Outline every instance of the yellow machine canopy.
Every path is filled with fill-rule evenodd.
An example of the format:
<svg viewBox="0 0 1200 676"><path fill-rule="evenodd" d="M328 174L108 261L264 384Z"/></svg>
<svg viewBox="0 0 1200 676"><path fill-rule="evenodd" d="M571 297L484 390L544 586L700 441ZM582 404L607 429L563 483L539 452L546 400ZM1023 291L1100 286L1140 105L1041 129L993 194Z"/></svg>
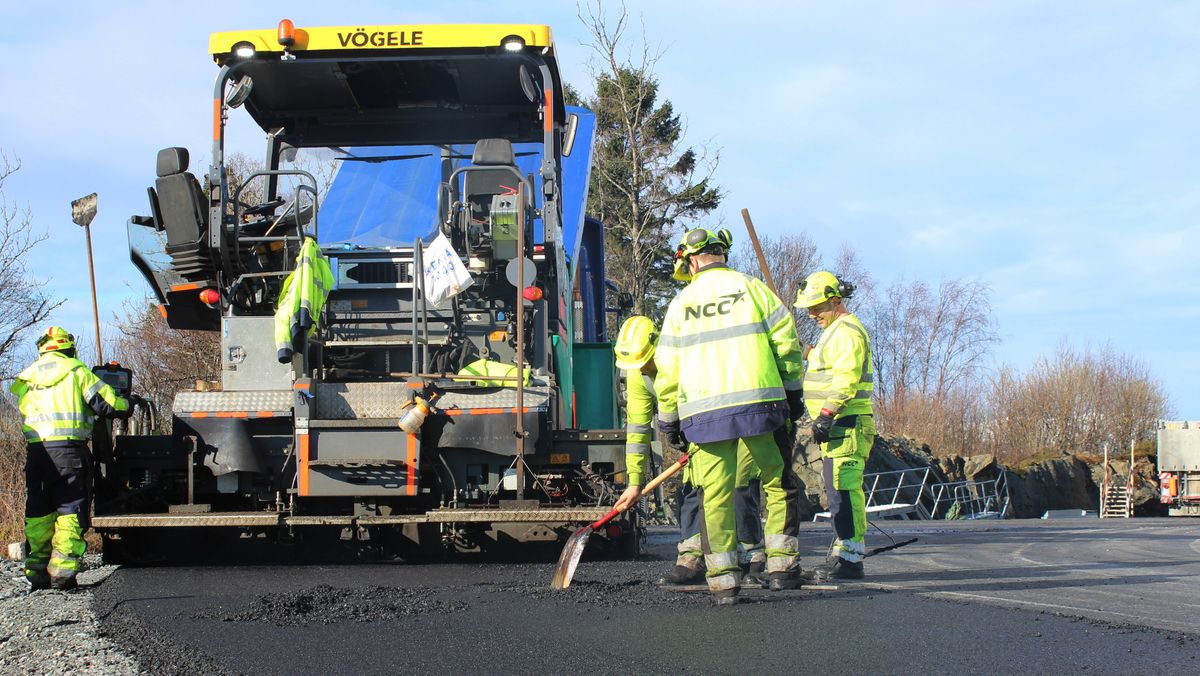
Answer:
<svg viewBox="0 0 1200 676"><path fill-rule="evenodd" d="M309 28L295 27L285 19L276 30L222 32L210 36L210 52L219 66L229 69L230 83L248 76L253 86L245 100L246 109L261 128L298 147L472 143L481 138L505 138L515 142L540 142L549 126L542 110L549 110L555 124L564 119L565 111L549 26L499 24L362 26Z"/></svg>

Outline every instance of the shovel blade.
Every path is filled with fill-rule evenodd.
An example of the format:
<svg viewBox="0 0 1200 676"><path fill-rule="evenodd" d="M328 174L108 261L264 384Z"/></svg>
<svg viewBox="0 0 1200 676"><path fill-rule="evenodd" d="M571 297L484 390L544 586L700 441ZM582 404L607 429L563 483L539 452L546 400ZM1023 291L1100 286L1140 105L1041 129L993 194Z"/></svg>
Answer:
<svg viewBox="0 0 1200 676"><path fill-rule="evenodd" d="M589 526L585 526L574 533L568 540L561 554L550 587L557 589L564 589L569 587L575 571L579 563L593 529Z"/></svg>

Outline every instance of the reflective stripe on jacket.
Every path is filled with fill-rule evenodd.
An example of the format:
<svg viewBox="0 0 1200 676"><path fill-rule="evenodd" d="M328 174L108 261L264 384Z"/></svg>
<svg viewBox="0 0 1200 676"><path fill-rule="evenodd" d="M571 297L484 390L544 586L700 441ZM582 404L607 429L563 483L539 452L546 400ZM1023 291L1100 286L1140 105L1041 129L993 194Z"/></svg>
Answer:
<svg viewBox="0 0 1200 676"><path fill-rule="evenodd" d="M320 315L334 281L330 265L314 239L306 237L296 260L296 266L283 283L277 303L274 319L274 334L279 362L284 363L290 360L295 349L303 344L303 338L315 333Z"/></svg>
<svg viewBox="0 0 1200 676"><path fill-rule="evenodd" d="M873 370L870 340L867 332L855 314L846 314L837 318L823 332L810 354L808 366L803 382L806 407L811 417L816 418L823 408L841 415L872 414Z"/></svg>
<svg viewBox="0 0 1200 676"><path fill-rule="evenodd" d="M129 409L129 404L79 360L65 355L58 351L45 353L18 375L10 387L11 392L18 398L18 406L24 420L23 429L27 443L40 443L58 441L85 441L91 436L94 420L97 416L109 416Z"/></svg>
<svg viewBox="0 0 1200 676"><path fill-rule="evenodd" d="M625 459L630 485L641 485L644 481L648 466L651 449L651 437L653 420L656 408L656 399L653 381L636 369L626 369L625 373L626 377L626 436Z"/></svg>
<svg viewBox="0 0 1200 676"><path fill-rule="evenodd" d="M772 432L783 424L787 417L786 390L800 388L802 361L793 314L763 282L719 264L701 269L668 306L655 358L658 369L656 381L660 420L668 424L677 420L688 441L699 443L721 441Z"/></svg>

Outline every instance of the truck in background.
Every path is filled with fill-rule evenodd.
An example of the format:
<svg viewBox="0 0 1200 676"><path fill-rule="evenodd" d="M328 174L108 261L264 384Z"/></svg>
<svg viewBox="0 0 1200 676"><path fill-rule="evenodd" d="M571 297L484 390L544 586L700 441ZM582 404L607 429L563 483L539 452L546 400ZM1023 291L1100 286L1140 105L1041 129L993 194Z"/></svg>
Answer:
<svg viewBox="0 0 1200 676"><path fill-rule="evenodd" d="M1168 507L1170 516L1200 516L1200 421L1159 421L1157 435L1157 454L1160 488L1160 501Z"/></svg>

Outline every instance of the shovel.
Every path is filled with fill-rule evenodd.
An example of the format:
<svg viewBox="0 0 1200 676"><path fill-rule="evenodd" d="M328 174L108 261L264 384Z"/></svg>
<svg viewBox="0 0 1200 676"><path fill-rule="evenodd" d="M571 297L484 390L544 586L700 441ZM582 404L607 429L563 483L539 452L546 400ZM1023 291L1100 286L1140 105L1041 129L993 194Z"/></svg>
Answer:
<svg viewBox="0 0 1200 676"><path fill-rule="evenodd" d="M587 543L592 532L604 526L626 509L614 509L602 518L576 531L568 540L560 557L550 587L557 589L564 589L569 586ZM679 460L646 484L642 490L643 494L650 491L680 470L687 462L690 457L686 453L681 456Z"/></svg>

